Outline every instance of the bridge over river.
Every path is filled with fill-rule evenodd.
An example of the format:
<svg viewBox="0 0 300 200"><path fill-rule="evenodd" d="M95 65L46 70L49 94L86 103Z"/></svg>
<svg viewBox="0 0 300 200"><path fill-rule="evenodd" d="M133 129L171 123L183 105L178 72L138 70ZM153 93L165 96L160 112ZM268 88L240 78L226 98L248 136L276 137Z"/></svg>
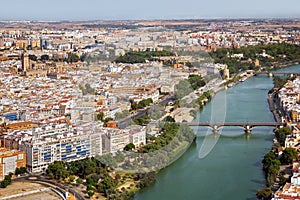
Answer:
<svg viewBox="0 0 300 200"><path fill-rule="evenodd" d="M291 77L296 76L300 76L300 72L285 72L273 71L275 72L271 71L260 71L262 72L257 72L253 73L256 75L261 74L266 74L270 77L273 77L275 75L286 75Z"/></svg>
<svg viewBox="0 0 300 200"><path fill-rule="evenodd" d="M250 133L252 128L255 127L263 126L280 127L284 125L283 123L279 122L184 122L176 124L184 124L190 126L203 126L210 127L212 128L214 133L217 133L219 128L221 127L228 126L239 126L244 128L246 133Z"/></svg>

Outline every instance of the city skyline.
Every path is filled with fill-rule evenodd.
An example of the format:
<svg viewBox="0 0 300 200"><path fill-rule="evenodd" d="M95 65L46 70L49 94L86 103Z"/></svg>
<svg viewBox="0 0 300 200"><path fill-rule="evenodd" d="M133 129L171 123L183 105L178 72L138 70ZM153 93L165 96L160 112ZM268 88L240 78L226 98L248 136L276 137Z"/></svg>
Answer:
<svg viewBox="0 0 300 200"><path fill-rule="evenodd" d="M22 0L7 1L3 4L3 8L0 14L0 20L72 20L76 21L85 20L138 20L183 19L209 19L232 18L300 18L300 13L299 8L300 2L296 0L288 0L283 4L277 0L275 1L268 0L264 1L254 0L250 2L246 1L231 0L225 1L219 0L213 1L206 1L188 0L184 1L176 0L165 0L162 2L155 0L148 3L135 0L124 1L116 0L104 2L100 2L95 0L90 0L88 4L78 0L71 1L69 0L63 1L53 0L50 2L41 3L41 1L35 0L22 1Z"/></svg>

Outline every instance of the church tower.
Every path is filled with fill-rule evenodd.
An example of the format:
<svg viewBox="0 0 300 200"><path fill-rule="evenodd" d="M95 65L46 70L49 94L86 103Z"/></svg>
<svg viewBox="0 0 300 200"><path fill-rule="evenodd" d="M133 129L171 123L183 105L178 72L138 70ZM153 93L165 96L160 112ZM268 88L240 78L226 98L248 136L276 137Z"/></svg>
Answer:
<svg viewBox="0 0 300 200"><path fill-rule="evenodd" d="M29 65L29 56L26 50L25 50L22 55L21 60L22 58L22 68L23 72L24 72L28 71L30 66Z"/></svg>

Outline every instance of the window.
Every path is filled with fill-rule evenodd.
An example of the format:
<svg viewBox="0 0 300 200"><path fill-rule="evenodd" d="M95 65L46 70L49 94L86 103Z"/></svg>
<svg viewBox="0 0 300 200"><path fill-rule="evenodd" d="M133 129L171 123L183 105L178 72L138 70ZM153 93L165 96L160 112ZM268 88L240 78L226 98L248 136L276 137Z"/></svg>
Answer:
<svg viewBox="0 0 300 200"><path fill-rule="evenodd" d="M24 159L24 155L22 154L18 154L18 160L23 160Z"/></svg>

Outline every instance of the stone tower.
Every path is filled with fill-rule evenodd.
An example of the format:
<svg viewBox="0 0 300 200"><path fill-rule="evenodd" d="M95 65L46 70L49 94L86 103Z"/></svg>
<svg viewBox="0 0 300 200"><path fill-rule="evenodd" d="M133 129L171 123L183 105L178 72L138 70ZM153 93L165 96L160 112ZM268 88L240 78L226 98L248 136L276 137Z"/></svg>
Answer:
<svg viewBox="0 0 300 200"><path fill-rule="evenodd" d="M21 57L22 61L22 68L23 72L24 72L28 71L30 66L29 65L29 56L26 50L25 50L22 55L22 59Z"/></svg>

